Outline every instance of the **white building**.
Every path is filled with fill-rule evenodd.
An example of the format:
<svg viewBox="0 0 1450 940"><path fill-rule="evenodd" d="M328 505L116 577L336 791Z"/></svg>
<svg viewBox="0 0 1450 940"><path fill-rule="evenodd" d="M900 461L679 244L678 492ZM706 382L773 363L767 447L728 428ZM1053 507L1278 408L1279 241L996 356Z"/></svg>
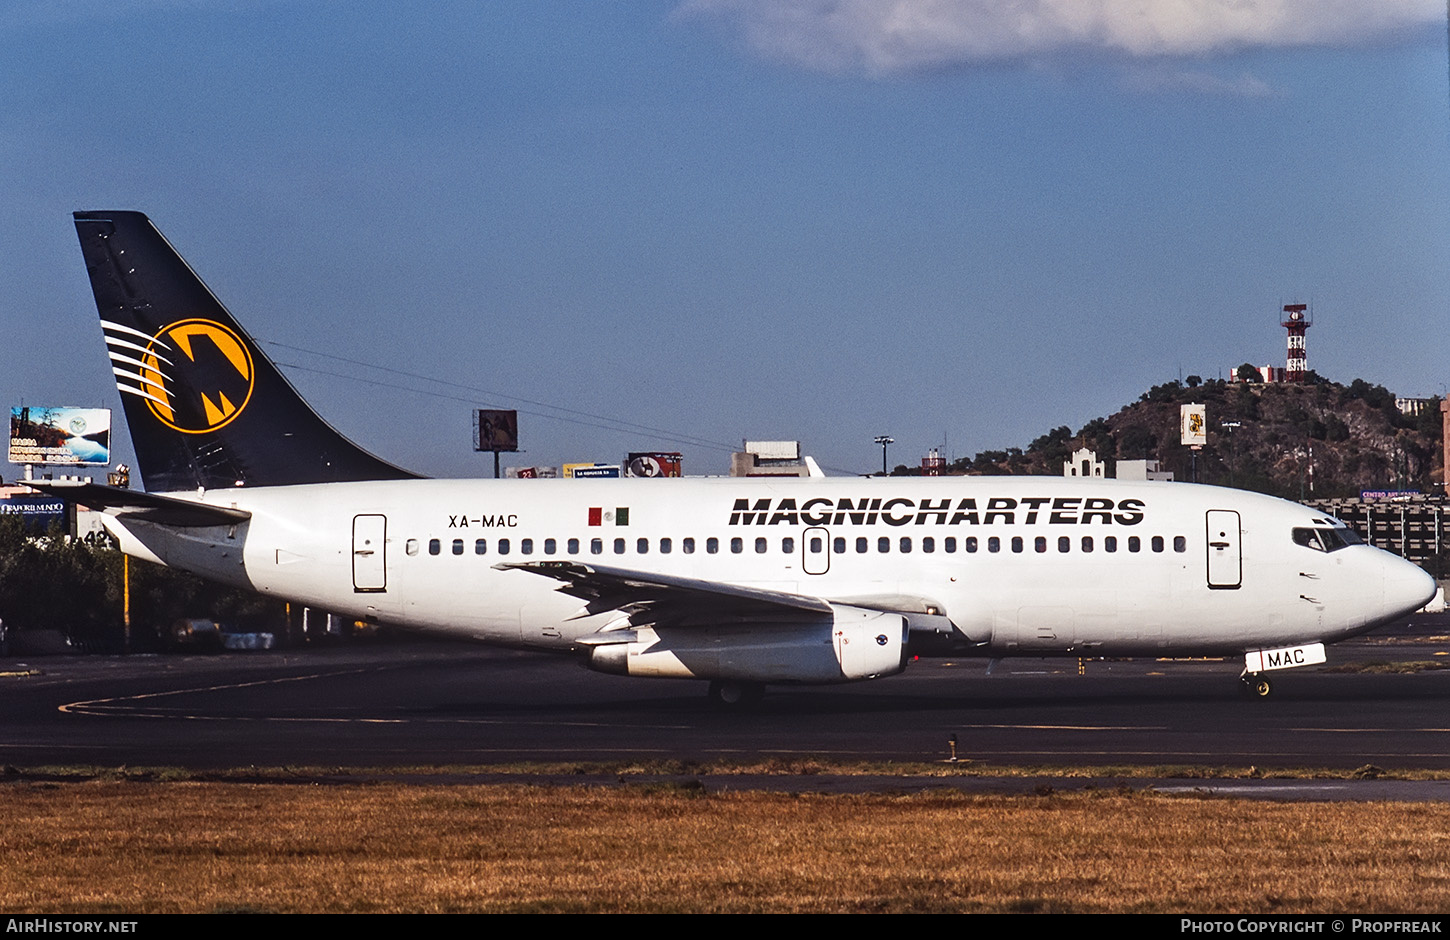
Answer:
<svg viewBox="0 0 1450 940"><path fill-rule="evenodd" d="M1147 481L1174 481L1174 473L1170 471L1160 471L1158 460L1117 460L1116 465L1116 478L1120 480Z"/></svg>
<svg viewBox="0 0 1450 940"><path fill-rule="evenodd" d="M1088 477L1102 479L1106 477L1104 461L1099 460L1095 451L1085 448L1081 448L1074 452L1070 459L1064 463L1064 477Z"/></svg>

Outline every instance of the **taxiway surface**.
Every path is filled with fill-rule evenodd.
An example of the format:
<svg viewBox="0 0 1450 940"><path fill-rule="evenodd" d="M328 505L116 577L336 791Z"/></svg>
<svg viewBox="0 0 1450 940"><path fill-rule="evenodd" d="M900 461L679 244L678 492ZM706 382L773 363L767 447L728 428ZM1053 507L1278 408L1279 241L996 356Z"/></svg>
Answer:
<svg viewBox="0 0 1450 940"><path fill-rule="evenodd" d="M1236 662L1089 662L1082 676L1074 660L1008 660L987 677L984 661L921 660L897 677L846 686L772 689L763 706L749 713L723 713L709 706L700 682L624 678L592 673L568 659L446 643L370 642L269 653L173 656L63 657L0 660L0 763L21 769L50 765L223 767L330 766L373 767L494 764L523 761L838 759L852 761L937 761L947 759L953 734L960 758L994 765L1132 766L1185 764L1284 767L1450 768L1450 670L1397 673L1331 671L1376 662L1443 662L1450 658L1447 618L1422 616L1330 650L1329 667L1278 673L1272 700L1248 700L1239 692Z"/></svg>

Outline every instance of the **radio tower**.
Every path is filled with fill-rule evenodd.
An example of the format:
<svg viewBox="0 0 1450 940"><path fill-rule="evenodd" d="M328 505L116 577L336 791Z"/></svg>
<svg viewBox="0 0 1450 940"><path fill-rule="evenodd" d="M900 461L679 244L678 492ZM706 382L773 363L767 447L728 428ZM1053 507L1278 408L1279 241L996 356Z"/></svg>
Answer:
<svg viewBox="0 0 1450 940"><path fill-rule="evenodd" d="M1307 377L1307 356L1305 337L1307 330L1312 324L1312 317L1307 304L1288 304L1283 307L1281 325L1287 330L1288 338L1285 381L1291 383L1303 383Z"/></svg>

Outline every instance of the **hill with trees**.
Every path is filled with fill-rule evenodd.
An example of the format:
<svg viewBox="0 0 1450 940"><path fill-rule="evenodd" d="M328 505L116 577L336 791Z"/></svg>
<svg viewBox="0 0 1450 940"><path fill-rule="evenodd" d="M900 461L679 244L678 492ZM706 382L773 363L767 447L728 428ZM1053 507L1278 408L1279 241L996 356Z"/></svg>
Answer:
<svg viewBox="0 0 1450 940"><path fill-rule="evenodd" d="M1266 384L1259 382L1201 381L1195 376L1158 385L1113 415L1092 420L1074 433L1067 425L1050 430L1025 447L986 451L948 464L948 474L1061 474L1063 464L1077 447L1091 448L1112 467L1117 460L1156 459L1180 481L1193 479L1193 454L1180 443L1180 405L1198 402L1206 406L1208 443L1197 456L1198 482L1244 488L1290 498L1355 496L1362 490L1410 489L1439 494L1443 483L1441 414L1437 397L1417 416L1400 413L1393 392L1360 379L1343 386L1312 374L1306 384ZM897 473L920 472L900 466Z"/></svg>

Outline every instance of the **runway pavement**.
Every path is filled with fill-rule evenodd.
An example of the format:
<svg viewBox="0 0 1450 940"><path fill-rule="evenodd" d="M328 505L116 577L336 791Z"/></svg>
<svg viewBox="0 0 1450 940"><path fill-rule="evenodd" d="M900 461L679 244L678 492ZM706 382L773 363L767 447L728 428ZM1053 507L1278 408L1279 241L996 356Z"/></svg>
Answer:
<svg viewBox="0 0 1450 940"><path fill-rule="evenodd" d="M707 704L703 682L626 678L591 673L570 659L447 643L366 641L278 652L172 656L62 656L0 660L0 763L21 769L49 765L225 767L282 766L401 767L539 761L673 760L806 761L814 757L851 761L942 761L955 735L958 756L979 766L1042 765L1069 767L1207 765L1356 768L1450 768L1450 670L1400 674L1330 671L1380 660L1436 663L1450 660L1450 627L1445 617L1421 617L1331 650L1329 666L1278 673L1274 698L1261 702L1241 696L1237 662L1089 662L1080 676L1076 660L1007 660L988 677L984 661L921 660L897 677L844 686L772 689L763 706L749 713L722 713Z"/></svg>

